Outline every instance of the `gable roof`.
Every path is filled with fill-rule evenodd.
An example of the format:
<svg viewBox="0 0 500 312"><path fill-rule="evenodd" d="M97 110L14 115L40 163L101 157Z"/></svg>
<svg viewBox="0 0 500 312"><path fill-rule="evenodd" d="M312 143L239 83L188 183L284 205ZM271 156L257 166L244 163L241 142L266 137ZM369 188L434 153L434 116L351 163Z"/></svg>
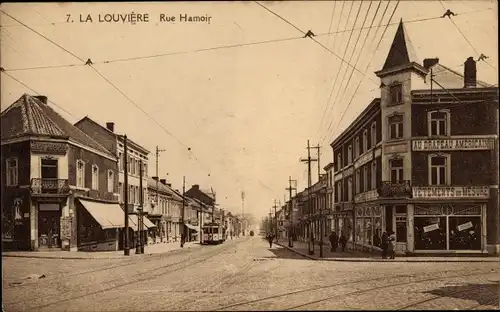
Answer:
<svg viewBox="0 0 500 312"><path fill-rule="evenodd" d="M451 89L459 89L464 87L464 77L463 73L461 73L439 63L437 63L430 67L433 69L433 80L441 84L444 88ZM476 80L477 88L483 88L492 87L492 85L483 81ZM425 84L430 86L430 72L428 73L429 78L425 80Z"/></svg>
<svg viewBox="0 0 500 312"><path fill-rule="evenodd" d="M81 119L81 120L78 121L73 125L79 128L79 126L82 122L87 121L104 130L115 137L121 141L123 141L122 137L116 133L103 126L96 121L87 116L86 116ZM133 141L128 137L127 138L127 143L132 145L136 148L141 149L145 154L149 154L150 152L149 150Z"/></svg>
<svg viewBox="0 0 500 312"><path fill-rule="evenodd" d="M111 153L105 148L89 136L73 125L49 106L41 101L35 96L27 94L23 94L20 98L3 111L0 116L1 122L1 141L26 136L32 136L69 139L71 141L93 149L111 158L116 159L116 156Z"/></svg>

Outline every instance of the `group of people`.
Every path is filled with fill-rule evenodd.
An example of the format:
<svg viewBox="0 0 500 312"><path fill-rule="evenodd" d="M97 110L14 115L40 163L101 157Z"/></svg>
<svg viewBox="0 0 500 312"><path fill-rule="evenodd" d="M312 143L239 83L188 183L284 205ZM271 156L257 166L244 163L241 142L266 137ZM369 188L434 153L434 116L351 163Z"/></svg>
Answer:
<svg viewBox="0 0 500 312"><path fill-rule="evenodd" d="M329 237L329 239L331 246L331 252L336 252L338 248L339 244L340 244L340 246L343 253L347 244L347 239L343 233L342 233L339 238L337 234L338 233L332 232Z"/></svg>
<svg viewBox="0 0 500 312"><path fill-rule="evenodd" d="M396 237L394 231L384 232L382 235L381 240L382 258L385 259L388 257L391 259L395 259L395 249ZM332 232L329 237L329 239L331 246L331 252L336 252L340 243L341 251L344 252L346 245L347 244L347 240L346 236L342 233L339 238L336 232Z"/></svg>

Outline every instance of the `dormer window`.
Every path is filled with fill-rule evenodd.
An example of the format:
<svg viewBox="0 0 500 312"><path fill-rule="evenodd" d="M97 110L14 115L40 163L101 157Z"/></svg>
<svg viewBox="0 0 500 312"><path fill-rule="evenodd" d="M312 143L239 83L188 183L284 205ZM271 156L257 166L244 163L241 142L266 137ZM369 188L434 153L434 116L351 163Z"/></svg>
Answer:
<svg viewBox="0 0 500 312"><path fill-rule="evenodd" d="M402 104L403 100L402 93L402 85L400 84L394 84L389 87L389 105L395 105Z"/></svg>

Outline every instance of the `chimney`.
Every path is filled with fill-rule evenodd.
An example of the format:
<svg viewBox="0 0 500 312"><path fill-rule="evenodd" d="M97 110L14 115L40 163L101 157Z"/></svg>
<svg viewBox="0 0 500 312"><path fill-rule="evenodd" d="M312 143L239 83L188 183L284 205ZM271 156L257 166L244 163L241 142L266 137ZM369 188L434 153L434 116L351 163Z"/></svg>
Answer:
<svg viewBox="0 0 500 312"><path fill-rule="evenodd" d="M167 185L166 180L167 179L160 179L160 183L165 184L163 185Z"/></svg>
<svg viewBox="0 0 500 312"><path fill-rule="evenodd" d="M428 58L423 60L423 66L427 69L428 69L436 64L440 63L439 62L439 58Z"/></svg>
<svg viewBox="0 0 500 312"><path fill-rule="evenodd" d="M170 183L166 183L167 186L170 187L173 185Z"/></svg>
<svg viewBox="0 0 500 312"><path fill-rule="evenodd" d="M107 122L106 124L106 128L112 132L114 132L114 122Z"/></svg>
<svg viewBox="0 0 500 312"><path fill-rule="evenodd" d="M192 188L196 190L199 190L199 185L192 185Z"/></svg>
<svg viewBox="0 0 500 312"><path fill-rule="evenodd" d="M476 61L472 58L474 57L468 57L464 64L464 88L472 88L476 87L477 80Z"/></svg>
<svg viewBox="0 0 500 312"><path fill-rule="evenodd" d="M47 96L39 95L35 96L34 97L44 104L47 104L47 100L48 100Z"/></svg>
<svg viewBox="0 0 500 312"><path fill-rule="evenodd" d="M154 176L151 178L156 181L158 180L158 177Z"/></svg>

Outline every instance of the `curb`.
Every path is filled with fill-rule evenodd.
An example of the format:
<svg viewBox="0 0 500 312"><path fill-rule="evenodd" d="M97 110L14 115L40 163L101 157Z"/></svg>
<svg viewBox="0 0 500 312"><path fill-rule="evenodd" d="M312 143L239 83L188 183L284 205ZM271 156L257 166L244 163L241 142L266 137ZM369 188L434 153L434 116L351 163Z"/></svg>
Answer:
<svg viewBox="0 0 500 312"><path fill-rule="evenodd" d="M499 262L500 259L496 258L488 258L466 259L462 260L456 259L451 260L441 259L435 259L431 258L427 259L417 259L405 258L387 259L365 258L322 258L311 256L296 250L280 243L275 243L275 244L309 259L319 261L342 262L397 262L402 263L400 262L431 263L443 263L450 262L459 263L463 262L474 263L492 263Z"/></svg>
<svg viewBox="0 0 500 312"><path fill-rule="evenodd" d="M65 260L116 260L123 259L144 258L150 256L158 256L179 251L184 250L192 249L194 247L190 246L188 247L169 250L164 252L156 253L150 253L140 254L136 255L135 253L128 256L122 255L113 256L109 257L95 257L87 256L89 257L81 256L53 256L47 255L25 254L27 255L19 254L2 254L2 258L4 257L19 258L44 259Z"/></svg>

